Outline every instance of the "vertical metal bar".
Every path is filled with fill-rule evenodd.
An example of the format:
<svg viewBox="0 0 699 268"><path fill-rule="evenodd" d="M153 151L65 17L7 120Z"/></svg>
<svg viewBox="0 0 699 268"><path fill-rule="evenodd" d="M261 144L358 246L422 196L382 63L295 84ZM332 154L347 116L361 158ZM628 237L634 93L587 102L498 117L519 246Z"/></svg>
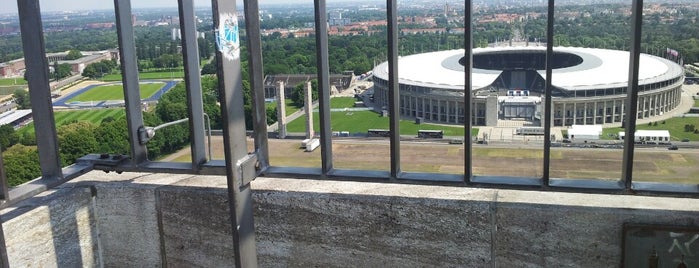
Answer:
<svg viewBox="0 0 699 268"><path fill-rule="evenodd" d="M125 101L129 139L131 147L131 165L136 166L147 161L147 147L139 142L139 128L143 127L143 119L141 111L141 103L139 87L138 65L137 62L130 0L114 0L119 47L122 78Z"/></svg>
<svg viewBox="0 0 699 268"><path fill-rule="evenodd" d="M325 0L314 0L315 16L315 28L318 78L319 114L322 169L324 175L333 169L331 132L330 115L330 96L328 46L327 13Z"/></svg>
<svg viewBox="0 0 699 268"><path fill-rule="evenodd" d="M4 164L2 156L2 148L0 148L0 196L0 202L7 202L9 199L8 186L6 174L4 168ZM7 252L7 246L4 237L4 231L2 225L2 219L0 219L0 268L9 267Z"/></svg>
<svg viewBox="0 0 699 268"><path fill-rule="evenodd" d="M188 112L191 149L191 157L192 169L198 170L200 165L207 161L206 153L205 140L203 101L200 72L198 41L193 0L178 0L182 48L184 64L185 84L186 85L189 108Z"/></svg>
<svg viewBox="0 0 699 268"><path fill-rule="evenodd" d="M49 66L45 54L45 46L39 0L18 0L17 4L19 13L22 41L25 60L29 91L38 149L40 166L43 178L62 178L61 163L59 156L57 136L49 83Z"/></svg>
<svg viewBox="0 0 699 268"><path fill-rule="evenodd" d="M257 263L252 205L251 189L249 184L242 184L242 173L238 171L237 162L247 156L246 129L244 111L243 95L238 18L235 1L219 0L212 0L214 26L217 42L217 70L223 125L223 137L229 200L229 210L232 228L236 267L256 267Z"/></svg>
<svg viewBox="0 0 699 268"><path fill-rule="evenodd" d="M5 201L9 200L9 188L7 180L7 176L5 171L3 158L2 155L2 149L0 146L0 201Z"/></svg>
<svg viewBox="0 0 699 268"><path fill-rule="evenodd" d="M551 146L552 98L552 76L553 54L554 26L554 0L548 0L547 29L546 60L546 72L544 100L544 120L543 124L544 130L544 142L542 186L547 187L550 181L550 158Z"/></svg>
<svg viewBox="0 0 699 268"><path fill-rule="evenodd" d="M473 176L472 161L472 151L473 147L471 135L472 123L472 71L473 60L472 53L473 44L472 11L472 0L465 0L464 21L465 28L464 35L464 56L466 60L464 60L464 127L465 131L464 136L464 179L467 183L471 181Z"/></svg>
<svg viewBox="0 0 699 268"><path fill-rule="evenodd" d="M388 48L388 70L389 74L388 89L389 110L390 120L390 145L391 167L390 176L394 179L398 177L401 171L400 164L400 130L399 126L400 118L400 103L398 77L398 39L397 16L397 0L387 0Z"/></svg>
<svg viewBox="0 0 699 268"><path fill-rule="evenodd" d="M246 21L246 30L248 58L248 64L250 79L253 113L252 117L255 139L254 138L255 149L257 153L260 166L263 169L269 166L269 153L267 129L266 107L264 97L264 82L263 63L262 54L258 0L244 0L244 9Z"/></svg>
<svg viewBox="0 0 699 268"><path fill-rule="evenodd" d="M10 267L8 258L6 240L5 242L4 231L2 225L3 224L0 224L0 263L0 268L6 268ZM0 218L0 223L3 222Z"/></svg>
<svg viewBox="0 0 699 268"><path fill-rule="evenodd" d="M637 113L639 67L640 59L643 9L643 0L633 0L632 5L632 32L629 67L629 76L626 107L625 122L624 153L622 167L622 179L627 190L630 190L632 186L634 147Z"/></svg>

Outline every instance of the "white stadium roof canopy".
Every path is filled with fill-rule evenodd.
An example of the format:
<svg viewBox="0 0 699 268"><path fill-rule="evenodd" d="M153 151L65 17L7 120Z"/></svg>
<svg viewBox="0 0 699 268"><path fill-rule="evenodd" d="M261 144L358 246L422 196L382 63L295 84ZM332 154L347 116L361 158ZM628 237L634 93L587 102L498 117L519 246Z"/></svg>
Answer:
<svg viewBox="0 0 699 268"><path fill-rule="evenodd" d="M590 48L566 47L555 47L553 51L574 54L582 58L583 62L575 66L557 69L553 69L552 82L553 86L570 90L599 89L621 87L627 87L628 79L629 52L625 51ZM449 89L464 89L464 67L458 62L464 55L464 49L433 52L400 57L398 61L398 72L400 83L410 85ZM647 84L667 80L681 75L683 71L681 66L662 58L641 53L639 75L639 84ZM478 89L486 87L492 84L503 71L479 69L474 68L472 76L472 89ZM478 48L473 50L474 55L481 53L511 52L517 50L525 52L530 51L545 52L545 47L538 46L534 47L512 47ZM374 68L374 75L385 80L388 80L388 63L385 62ZM537 70L541 76L545 78L545 70Z"/></svg>

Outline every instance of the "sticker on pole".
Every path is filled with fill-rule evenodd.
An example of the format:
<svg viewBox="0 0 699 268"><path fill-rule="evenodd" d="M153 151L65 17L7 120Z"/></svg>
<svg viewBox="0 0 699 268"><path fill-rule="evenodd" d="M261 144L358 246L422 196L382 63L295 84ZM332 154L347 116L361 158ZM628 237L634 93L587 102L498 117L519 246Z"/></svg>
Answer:
<svg viewBox="0 0 699 268"><path fill-rule="evenodd" d="M240 48L239 29L237 17L235 14L227 13L221 15L218 28L216 34L216 40L218 49L224 57L230 60L235 60L240 58Z"/></svg>

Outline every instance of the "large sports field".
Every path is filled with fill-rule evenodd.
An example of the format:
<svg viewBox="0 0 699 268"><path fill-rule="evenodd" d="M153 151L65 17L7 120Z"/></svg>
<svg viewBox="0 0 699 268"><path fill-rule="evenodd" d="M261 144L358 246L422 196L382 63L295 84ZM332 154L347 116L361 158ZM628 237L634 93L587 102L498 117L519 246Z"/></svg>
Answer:
<svg viewBox="0 0 699 268"><path fill-rule="evenodd" d="M365 133L370 129L389 129L389 117L383 117L377 113L372 111L352 111L350 112L331 112L331 127L333 131L348 131L351 133ZM415 124L414 121L406 120L400 120L400 129L401 135L417 135L418 130L443 130L445 136L464 136L465 131L463 127L446 126L429 124ZM305 132L305 116L301 116L287 125L287 132ZM319 113L313 112L314 127L315 131L319 131ZM474 128L471 133L471 136L476 136L478 133L478 129Z"/></svg>
<svg viewBox="0 0 699 268"><path fill-rule="evenodd" d="M62 111L58 111L54 112L55 121L57 126L59 127L70 122L77 121L87 121L95 124L99 124L103 119L108 117L119 118L125 116L125 111L121 108L117 108L113 109L92 109L84 110ZM30 131L34 132L34 124L30 122L30 124L18 130L18 134L22 135L26 132Z"/></svg>
<svg viewBox="0 0 699 268"><path fill-rule="evenodd" d="M331 129L334 131L347 131L351 133L365 133L370 129L389 129L389 117L381 117L378 113L371 111L351 111L347 111L331 112ZM417 135L418 130L443 130L445 136L464 136L464 127L427 124L415 124L415 122L410 120L400 120L400 129L401 135ZM352 108L357 100L352 97L337 97L330 99L332 109ZM287 125L287 132L305 132L305 116L301 116ZM313 112L314 122L314 130L319 132L319 112ZM475 127L471 132L471 136L476 136L479 130Z"/></svg>
<svg viewBox="0 0 699 268"><path fill-rule="evenodd" d="M143 72L139 72L139 79L143 80L160 79L165 79L184 78L184 70L180 69L169 71L159 71L161 70ZM110 74L105 76L100 79L103 81L122 81L122 76L119 72L119 74Z"/></svg>
<svg viewBox="0 0 699 268"><path fill-rule="evenodd" d="M66 102L76 102L74 101L83 102L96 101L119 100L124 100L123 90L123 86L120 84L115 84L113 85L103 85L94 87L85 92L74 97ZM165 83L158 82L154 83L141 83L140 86L141 98L145 99L153 95L165 85Z"/></svg>

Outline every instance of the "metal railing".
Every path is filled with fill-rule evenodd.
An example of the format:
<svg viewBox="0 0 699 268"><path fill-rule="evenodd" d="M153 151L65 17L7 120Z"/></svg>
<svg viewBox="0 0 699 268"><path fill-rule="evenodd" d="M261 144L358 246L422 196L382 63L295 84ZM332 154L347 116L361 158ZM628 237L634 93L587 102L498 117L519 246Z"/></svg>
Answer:
<svg viewBox="0 0 699 268"><path fill-rule="evenodd" d="M36 183L16 188L8 194L4 173L0 164L1 194L7 205L78 176L90 170L204 174L227 176L233 236L238 267L254 267L256 263L251 191L248 183L258 175L303 177L314 176L331 179L383 180L394 182L405 181L467 186L606 193L696 196L699 192L697 185L665 184L633 181L634 139L638 90L638 76L643 0L634 0L632 7L632 40L630 64L625 133L629 136L625 140L623 156L622 177L617 181L550 178L550 164L551 140L544 138L543 173L541 177L518 177L474 176L471 157L473 146L470 136L471 120L465 120L464 148L465 152L464 175L402 172L400 164L398 56L397 0L387 0L390 132L390 171L347 170L334 168L333 164L330 101L327 13L325 0L314 0L316 51L317 55L320 118L321 168L278 167L270 166L268 147L258 1L244 0L249 72L253 101L254 152L248 154L245 131L238 15L234 1L212 0L212 7L217 43L218 81L221 100L225 161L207 159L205 144L203 102L199 68L193 0L178 0L182 39L192 159L190 163L157 162L148 160L146 144L139 142L139 129L145 128L142 114L131 5L131 0L114 0L131 153L129 157L88 155L72 166L61 169L56 131L49 87L48 64L46 59L39 0L18 0L23 45L33 114L36 128L38 149L42 176ZM464 39L465 61L464 90L469 91L472 83L472 23L466 23ZM546 77L551 78L552 74L554 0L548 0L548 14L546 60ZM544 124L546 137L551 137L551 79L546 79ZM465 1L465 22L472 22L472 1ZM464 103L472 103L472 94L464 94ZM464 118L471 118L472 109L464 109Z"/></svg>

